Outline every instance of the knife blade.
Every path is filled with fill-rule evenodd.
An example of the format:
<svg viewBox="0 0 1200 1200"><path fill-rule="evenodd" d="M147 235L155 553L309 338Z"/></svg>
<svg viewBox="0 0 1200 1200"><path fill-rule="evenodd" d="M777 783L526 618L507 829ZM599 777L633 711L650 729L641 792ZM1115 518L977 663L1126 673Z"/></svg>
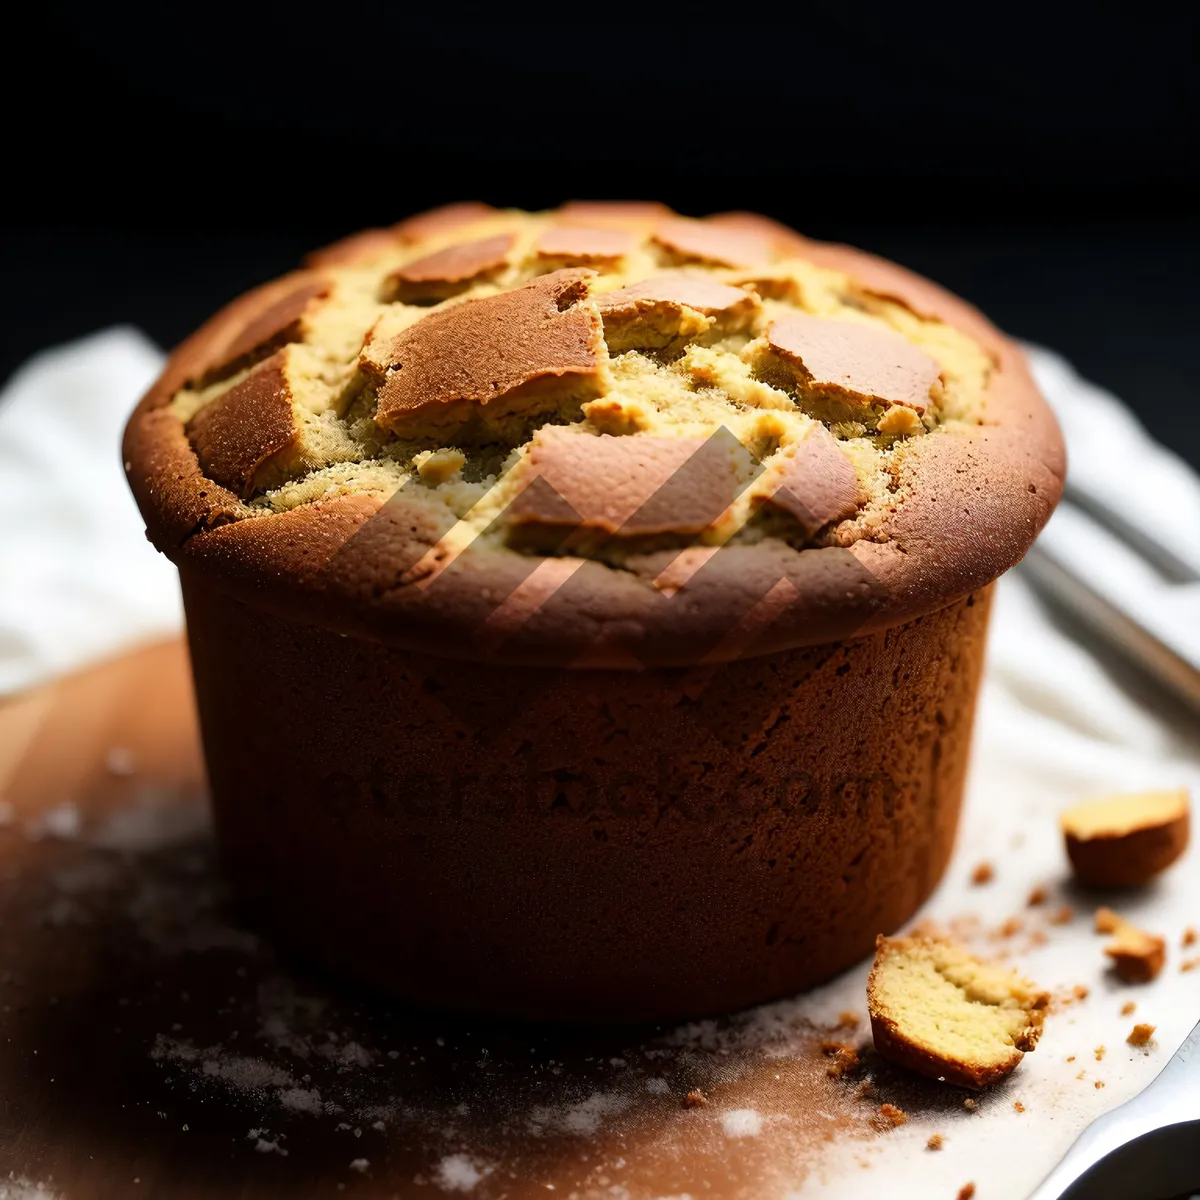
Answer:
<svg viewBox="0 0 1200 1200"><path fill-rule="evenodd" d="M1029 1200L1165 1200L1200 1190L1200 1022L1154 1081L1135 1097L1094 1121L1078 1138L1064 1158L1033 1193Z"/></svg>

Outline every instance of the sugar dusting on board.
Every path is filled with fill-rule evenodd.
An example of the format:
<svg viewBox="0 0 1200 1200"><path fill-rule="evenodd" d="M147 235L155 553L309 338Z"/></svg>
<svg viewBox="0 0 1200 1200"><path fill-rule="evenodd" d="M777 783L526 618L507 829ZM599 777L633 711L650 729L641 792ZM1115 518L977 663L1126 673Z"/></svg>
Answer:
<svg viewBox="0 0 1200 1200"><path fill-rule="evenodd" d="M26 896L26 924L37 937L76 938L118 964L87 999L89 1020L111 1030L113 1059L145 1066L124 1072L137 1079L137 1089L111 1105L178 1129L185 1147L218 1134L257 1172L296 1170L349 1187L355 1176L417 1182L434 1192L489 1198L531 1179L547 1194L614 1196L695 1192L716 1163L739 1162L749 1197L769 1179L782 1190L799 1184L833 1138L868 1139L875 1105L857 1095L855 1083L827 1078L821 1041L830 1033L803 1020L795 1004L774 1005L732 1018L650 1029L591 1032L491 1025L415 1015L336 987L278 959L267 943L233 919L213 855L209 825L197 796L147 788L123 773L133 761L118 755L109 767L129 788L130 803L101 814L55 815L26 831L29 853L50 857ZM781 1099L794 1090L812 1091L811 1117ZM684 1102L697 1089L708 1099L701 1109Z"/></svg>

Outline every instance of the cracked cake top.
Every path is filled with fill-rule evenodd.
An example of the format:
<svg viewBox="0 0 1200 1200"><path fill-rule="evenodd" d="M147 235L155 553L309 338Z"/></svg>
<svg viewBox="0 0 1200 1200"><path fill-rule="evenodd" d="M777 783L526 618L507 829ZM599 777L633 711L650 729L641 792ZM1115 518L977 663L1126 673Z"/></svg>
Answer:
<svg viewBox="0 0 1200 1200"><path fill-rule="evenodd" d="M182 568L247 601L293 618L397 644L512 662L602 666L691 664L809 644L895 626L986 584L1022 557L1060 496L1064 466L1061 437L1017 350L968 305L905 270L846 247L817 243L752 213L687 219L654 204L574 204L536 215L461 203L354 236L310 256L305 268L239 298L182 345L132 417L125 437L125 467L154 544Z"/></svg>

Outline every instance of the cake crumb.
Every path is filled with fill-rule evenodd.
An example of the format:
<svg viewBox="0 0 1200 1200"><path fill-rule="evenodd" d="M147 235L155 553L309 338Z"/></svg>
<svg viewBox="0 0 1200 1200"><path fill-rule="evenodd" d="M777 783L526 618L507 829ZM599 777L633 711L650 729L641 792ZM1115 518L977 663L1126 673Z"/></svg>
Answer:
<svg viewBox="0 0 1200 1200"><path fill-rule="evenodd" d="M839 1014L836 1028L846 1028L850 1029L857 1028L861 1021L860 1014L850 1010L845 1010Z"/></svg>
<svg viewBox="0 0 1200 1200"><path fill-rule="evenodd" d="M1140 886L1171 865L1184 853L1188 840L1190 798L1186 789L1111 796L1077 805L1060 814L1060 825L1065 838L1067 853L1076 878L1087 887L1121 887Z"/></svg>
<svg viewBox="0 0 1200 1200"><path fill-rule="evenodd" d="M1074 918L1074 909L1068 905L1064 905L1058 909L1048 917L1048 921L1054 925L1066 925Z"/></svg>
<svg viewBox="0 0 1200 1200"><path fill-rule="evenodd" d="M962 1104L963 1109L970 1112L975 1112L978 1108L978 1101L970 1096L963 1099Z"/></svg>
<svg viewBox="0 0 1200 1200"><path fill-rule="evenodd" d="M1037 907L1045 903L1048 898L1048 891L1043 885L1037 885L1029 894L1027 901L1028 907Z"/></svg>
<svg viewBox="0 0 1200 1200"><path fill-rule="evenodd" d="M1133 1014L1136 1009L1136 1004L1132 1001L1127 1001L1122 1006L1120 1010L1120 1015L1125 1016Z"/></svg>
<svg viewBox="0 0 1200 1200"><path fill-rule="evenodd" d="M1013 916L1005 920L1003 924L996 930L994 936L998 938L1011 938L1022 932L1024 925L1023 919Z"/></svg>
<svg viewBox="0 0 1200 1200"><path fill-rule="evenodd" d="M1122 920L1112 909L1102 906L1096 910L1094 917L1094 929L1096 933L1111 933L1117 930Z"/></svg>
<svg viewBox="0 0 1200 1200"><path fill-rule="evenodd" d="M1074 1062L1076 1059L1076 1055L1070 1055L1064 1060L1068 1063Z"/></svg>
<svg viewBox="0 0 1200 1200"><path fill-rule="evenodd" d="M876 941L876 957L868 978L867 999L876 1053L898 1065L942 1081L976 1089L994 1082L1011 1072L1039 1040L1050 996L1012 970L981 961L950 939L880 938Z"/></svg>
<svg viewBox="0 0 1200 1200"><path fill-rule="evenodd" d="M1078 1000L1085 1000L1089 994L1089 989L1087 986L1080 984L1075 984L1072 990L1074 997Z"/></svg>
<svg viewBox="0 0 1200 1200"><path fill-rule="evenodd" d="M1200 967L1200 957L1195 957L1183 961L1180 968L1181 972L1189 972Z"/></svg>
<svg viewBox="0 0 1200 1200"><path fill-rule="evenodd" d="M1023 1113L1026 1111L1024 1105L1019 1099L1013 1102L1013 1109L1018 1113Z"/></svg>
<svg viewBox="0 0 1200 1200"><path fill-rule="evenodd" d="M1165 961L1165 940L1160 936L1146 932L1124 920L1119 920L1113 939L1104 949L1106 955L1111 959L1117 975L1126 982L1141 983L1152 981L1160 973Z"/></svg>
<svg viewBox="0 0 1200 1200"><path fill-rule="evenodd" d="M907 1123L908 1118L906 1113L901 1109L889 1103L884 1103L879 1107L875 1122L877 1128L884 1129L895 1128Z"/></svg>
<svg viewBox="0 0 1200 1200"><path fill-rule="evenodd" d="M859 1055L855 1047L848 1043L831 1040L822 1042L821 1047L823 1053L833 1060L827 1065L826 1074L829 1078L841 1078L845 1075L854 1072L860 1065Z"/></svg>
<svg viewBox="0 0 1200 1200"><path fill-rule="evenodd" d="M1181 946L1185 948L1194 945L1200 938L1200 934L1194 926L1188 926L1182 935Z"/></svg>
<svg viewBox="0 0 1200 1200"><path fill-rule="evenodd" d="M974 1182L968 1182L961 1187L957 1196L957 1200L973 1200L976 1191Z"/></svg>
<svg viewBox="0 0 1200 1200"><path fill-rule="evenodd" d="M1157 1026L1145 1023L1136 1023L1126 1038L1127 1043L1134 1046L1145 1046L1150 1042Z"/></svg>
<svg viewBox="0 0 1200 1200"><path fill-rule="evenodd" d="M942 1150L944 1143L944 1137L939 1133L934 1133L927 1139L926 1148L931 1151Z"/></svg>
<svg viewBox="0 0 1200 1200"><path fill-rule="evenodd" d="M700 1088L694 1088L689 1091L684 1098L683 1103L683 1107L690 1109L706 1106L708 1103L708 1099Z"/></svg>
<svg viewBox="0 0 1200 1200"><path fill-rule="evenodd" d="M1094 1054L1096 1061L1102 1061L1106 1053L1106 1047L1102 1044L1095 1047Z"/></svg>
<svg viewBox="0 0 1200 1200"><path fill-rule="evenodd" d="M990 862L984 860L977 864L973 870L971 876L971 883L976 886L986 885L994 880L995 876L994 868Z"/></svg>
<svg viewBox="0 0 1200 1200"><path fill-rule="evenodd" d="M1094 1088L1098 1090L1102 1089L1106 1086L1104 1080L1098 1080L1094 1082Z"/></svg>
<svg viewBox="0 0 1200 1200"><path fill-rule="evenodd" d="M369 1160L362 1158L357 1158L351 1161L349 1165L350 1169L361 1174L365 1174L369 1167Z"/></svg>

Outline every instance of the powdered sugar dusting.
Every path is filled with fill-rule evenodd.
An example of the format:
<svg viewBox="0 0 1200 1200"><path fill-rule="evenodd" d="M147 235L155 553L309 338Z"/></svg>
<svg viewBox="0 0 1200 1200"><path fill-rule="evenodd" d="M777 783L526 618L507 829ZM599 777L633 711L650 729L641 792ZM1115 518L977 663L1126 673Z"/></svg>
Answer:
<svg viewBox="0 0 1200 1200"><path fill-rule="evenodd" d="M726 1137L737 1138L756 1137L761 1133L763 1126L762 1116L755 1110L742 1108L729 1111L723 1114L721 1118L721 1125Z"/></svg>
<svg viewBox="0 0 1200 1200"><path fill-rule="evenodd" d="M31 840L37 841L48 838L69 840L78 836L83 826L82 815L74 803L64 802L47 809L40 815L27 823L26 831Z"/></svg>
<svg viewBox="0 0 1200 1200"><path fill-rule="evenodd" d="M434 1173L434 1180L444 1191L470 1192L491 1172L491 1167L479 1164L466 1155L459 1153L446 1156L439 1163Z"/></svg>
<svg viewBox="0 0 1200 1200"><path fill-rule="evenodd" d="M0 1200L66 1200L60 1193L54 1190L47 1184L10 1173L6 1179L0 1177Z"/></svg>

